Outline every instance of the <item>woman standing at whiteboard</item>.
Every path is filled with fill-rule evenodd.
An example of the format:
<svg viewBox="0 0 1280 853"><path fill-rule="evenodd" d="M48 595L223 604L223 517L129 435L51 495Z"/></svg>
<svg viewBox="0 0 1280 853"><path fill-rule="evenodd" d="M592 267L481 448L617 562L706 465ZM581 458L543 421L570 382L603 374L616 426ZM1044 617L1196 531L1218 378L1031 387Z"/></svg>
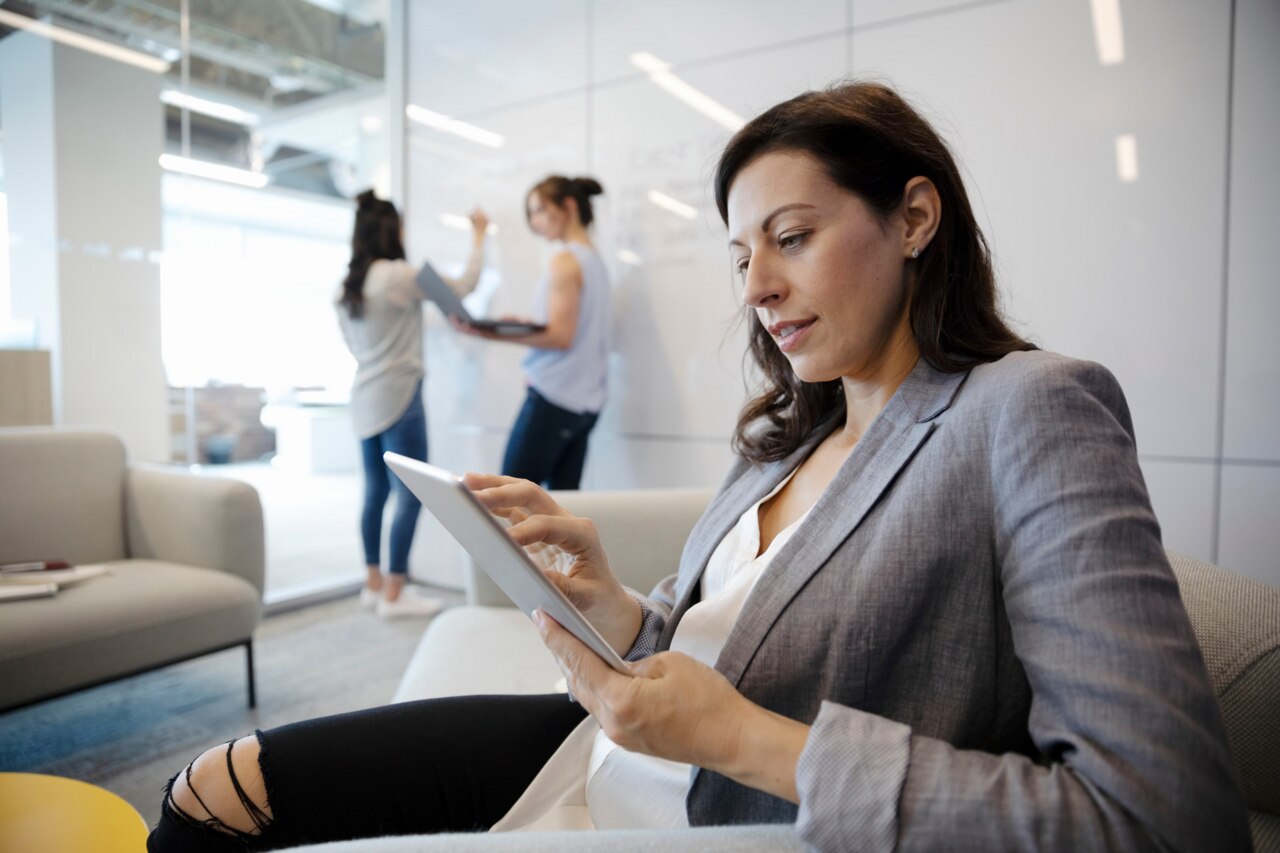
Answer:
<svg viewBox="0 0 1280 853"><path fill-rule="evenodd" d="M531 480L550 489L578 489L585 461L589 435L605 402L609 353L610 285L605 265L590 238L589 229L594 217L590 198L603 192L601 184L593 178L552 175L537 183L526 196L526 215L533 232L560 248L551 257L536 290L534 313L546 329L526 335L498 335L455 322L456 327L467 334L526 345L532 348L522 361L528 393L510 434L501 469L505 475Z"/></svg>
<svg viewBox="0 0 1280 853"><path fill-rule="evenodd" d="M443 607L441 599L417 595L412 587L406 588L408 560L421 503L397 478L391 478L381 455L387 450L425 461L427 457L426 418L421 394L424 375L422 303L425 297L415 279L417 270L404 259L402 220L394 204L369 190L358 195L350 267L335 299L342 335L358 365L350 394L353 423L360 439L365 483L361 528L367 575L360 601L383 617L431 615ZM476 287L483 264L483 250L488 218L478 209L470 215L473 237L468 265L459 280L445 279L456 292L466 294ZM390 532L388 573L381 572L380 555L384 507L393 487L398 495Z"/></svg>

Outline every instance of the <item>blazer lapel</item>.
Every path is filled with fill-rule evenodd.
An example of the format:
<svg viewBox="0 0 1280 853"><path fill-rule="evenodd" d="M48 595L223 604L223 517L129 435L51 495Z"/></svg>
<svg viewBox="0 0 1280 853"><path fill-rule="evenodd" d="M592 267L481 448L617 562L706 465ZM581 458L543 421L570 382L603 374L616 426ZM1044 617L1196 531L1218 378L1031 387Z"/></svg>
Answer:
<svg viewBox="0 0 1280 853"><path fill-rule="evenodd" d="M780 551L755 586L718 658L717 668L736 686L764 637L808 579L825 565L830 556L852 533L936 427L935 418L948 407L968 373L940 374L922 360L869 428L812 509L795 536ZM730 522L735 521L750 504L748 500ZM776 485L789 468L770 482ZM763 488L755 499L768 491Z"/></svg>
<svg viewBox="0 0 1280 853"><path fill-rule="evenodd" d="M682 614L696 601L702 575L713 551L746 511L770 491L809 455L815 446L839 425L838 419L831 419L820 426L810 440L784 459L758 466L743 461L744 473L730 478L730 483L692 530L681 560L682 567L675 590L676 603L660 637L658 649L667 649ZM685 566L697 566L696 571L683 571Z"/></svg>

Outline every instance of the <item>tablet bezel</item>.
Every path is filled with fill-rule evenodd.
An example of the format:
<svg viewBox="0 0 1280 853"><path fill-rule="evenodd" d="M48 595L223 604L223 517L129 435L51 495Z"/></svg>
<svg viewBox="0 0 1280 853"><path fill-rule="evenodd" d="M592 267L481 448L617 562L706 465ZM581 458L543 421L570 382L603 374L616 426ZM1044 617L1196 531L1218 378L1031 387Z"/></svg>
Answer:
<svg viewBox="0 0 1280 853"><path fill-rule="evenodd" d="M382 455L388 466L422 502L424 506L527 616L537 609L543 610L593 651L616 671L631 676L629 668L587 619L542 572L523 549L510 538L500 523L476 498L456 473L389 451Z"/></svg>

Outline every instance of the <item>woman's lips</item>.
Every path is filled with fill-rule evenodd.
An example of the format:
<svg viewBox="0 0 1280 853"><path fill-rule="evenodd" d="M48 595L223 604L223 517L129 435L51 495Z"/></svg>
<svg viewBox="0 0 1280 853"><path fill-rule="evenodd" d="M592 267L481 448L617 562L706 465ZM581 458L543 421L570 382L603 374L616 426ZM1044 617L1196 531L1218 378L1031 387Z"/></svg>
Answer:
<svg viewBox="0 0 1280 853"><path fill-rule="evenodd" d="M795 323L782 325L775 333L779 348L784 353L790 352L798 346L816 321L812 319Z"/></svg>

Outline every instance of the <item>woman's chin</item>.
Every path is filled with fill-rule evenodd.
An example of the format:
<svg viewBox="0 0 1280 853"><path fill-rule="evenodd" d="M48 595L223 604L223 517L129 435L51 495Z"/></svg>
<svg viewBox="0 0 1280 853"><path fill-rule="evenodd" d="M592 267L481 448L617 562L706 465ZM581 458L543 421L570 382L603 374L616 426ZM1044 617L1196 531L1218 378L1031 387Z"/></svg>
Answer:
<svg viewBox="0 0 1280 853"><path fill-rule="evenodd" d="M840 372L824 368L803 357L788 357L788 361L795 376L803 382L812 384L828 382L840 378Z"/></svg>

